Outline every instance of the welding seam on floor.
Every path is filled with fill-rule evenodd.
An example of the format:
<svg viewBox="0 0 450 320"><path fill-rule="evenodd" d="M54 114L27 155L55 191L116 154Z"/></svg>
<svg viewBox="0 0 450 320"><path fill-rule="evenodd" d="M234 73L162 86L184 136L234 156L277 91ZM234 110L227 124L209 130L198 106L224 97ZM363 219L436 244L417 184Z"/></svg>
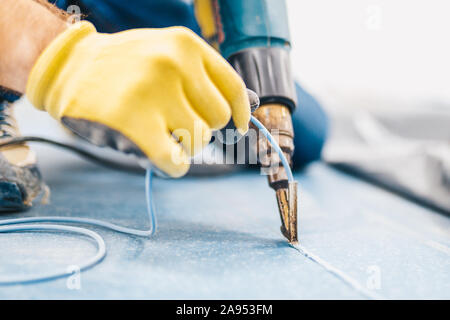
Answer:
<svg viewBox="0 0 450 320"><path fill-rule="evenodd" d="M360 283L349 276L345 273L313 253L309 250L300 244L296 244L291 246L306 258L312 261L320 266L329 273L333 275L348 285L360 294L369 299L377 300L381 300L386 299L381 295L380 295L375 292L365 289Z"/></svg>

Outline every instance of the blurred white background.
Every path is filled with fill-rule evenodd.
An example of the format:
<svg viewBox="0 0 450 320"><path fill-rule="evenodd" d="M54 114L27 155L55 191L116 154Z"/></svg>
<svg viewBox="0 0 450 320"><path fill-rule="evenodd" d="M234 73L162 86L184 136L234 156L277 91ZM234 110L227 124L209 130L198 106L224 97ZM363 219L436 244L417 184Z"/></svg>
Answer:
<svg viewBox="0 0 450 320"><path fill-rule="evenodd" d="M450 213L450 0L288 0L288 7L293 49L291 56L295 76L303 87L317 98L327 110L331 120L331 128L328 140L322 155L328 163L343 166L355 173L436 208Z"/></svg>
<svg viewBox="0 0 450 320"><path fill-rule="evenodd" d="M292 58L294 74L306 89L320 98L328 109L352 107L353 102L359 107L392 107L390 102L397 101L395 105L400 108L428 102L450 105L450 0L287 0L293 45Z"/></svg>

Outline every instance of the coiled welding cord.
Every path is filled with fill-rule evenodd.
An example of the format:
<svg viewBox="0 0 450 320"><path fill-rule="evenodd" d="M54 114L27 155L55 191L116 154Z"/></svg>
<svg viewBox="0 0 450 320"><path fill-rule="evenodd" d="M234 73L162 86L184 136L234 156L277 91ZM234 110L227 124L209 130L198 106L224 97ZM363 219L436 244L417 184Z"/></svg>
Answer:
<svg viewBox="0 0 450 320"><path fill-rule="evenodd" d="M74 233L89 237L95 241L97 245L97 253L92 257L79 265L80 272L93 267L102 261L106 254L106 247L103 238L97 233L91 230L85 228L55 224L51 223L65 223L82 224L99 227L130 235L145 237L150 237L156 232L156 215L153 201L152 200L152 171L150 167L146 172L145 185L147 212L151 227L147 230L142 230L134 229L113 224L108 222L95 219L71 217L57 217L53 216L41 217L32 217L12 219L0 220L0 233L22 232L35 231L57 231ZM91 161L111 168L129 171L136 171L136 168L106 159L101 158L86 150L72 145L40 137L28 136L26 137L13 138L4 143L0 143L0 148L9 145L15 145L27 142L39 142L51 144L74 152ZM49 273L20 278L0 278L0 285L12 285L32 283L52 280L69 276L73 274L73 270L62 270ZM293 175L287 160L280 148L272 136L268 131L253 115L250 119L253 123L269 141L278 154L287 173L288 179L291 183L294 181Z"/></svg>
<svg viewBox="0 0 450 320"><path fill-rule="evenodd" d="M80 234L89 237L95 241L97 245L97 252L95 255L79 265L79 270L83 271L95 266L102 261L106 254L106 247L103 238L97 233L85 228L71 226L52 224L35 224L38 223L66 223L83 224L101 227L111 230L130 235L146 237L150 237L156 232L156 217L154 205L152 198L152 179L153 175L151 169L147 169L145 181L147 212L151 227L147 230L142 230L134 229L117 225L104 221L88 218L66 217L55 217L51 216L45 217L35 217L0 220L0 233L22 232L35 231L59 231ZM0 285L12 285L32 283L52 280L69 276L73 274L73 270L62 270L54 272L18 278L0 278Z"/></svg>

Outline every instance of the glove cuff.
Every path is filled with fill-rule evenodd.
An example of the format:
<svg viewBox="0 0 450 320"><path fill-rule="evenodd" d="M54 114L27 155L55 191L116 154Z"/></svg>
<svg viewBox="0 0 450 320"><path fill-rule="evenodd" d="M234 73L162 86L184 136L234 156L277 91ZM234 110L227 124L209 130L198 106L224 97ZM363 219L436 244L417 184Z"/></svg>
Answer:
<svg viewBox="0 0 450 320"><path fill-rule="evenodd" d="M41 110L45 110L45 102L46 94L51 87L53 81L69 56L72 49L81 39L92 33L96 32L94 25L86 21L82 21L73 25L57 36L41 54L37 60L31 71L27 82L26 91L26 95L29 101L37 108Z"/></svg>

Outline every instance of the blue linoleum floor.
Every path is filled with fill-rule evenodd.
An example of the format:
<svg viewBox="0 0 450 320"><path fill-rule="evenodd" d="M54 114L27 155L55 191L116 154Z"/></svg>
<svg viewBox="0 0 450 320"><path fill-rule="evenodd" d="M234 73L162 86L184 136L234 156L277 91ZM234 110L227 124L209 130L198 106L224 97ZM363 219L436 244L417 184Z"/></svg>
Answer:
<svg viewBox="0 0 450 320"><path fill-rule="evenodd" d="M343 282L288 246L279 232L279 218L273 193L267 186L265 178L253 171L212 178L187 177L180 180L155 179L154 194L158 215L158 233L150 240L96 229L105 239L108 251L106 259L98 266L81 274L81 290L69 290L65 279L32 285L0 287L0 299L71 298L232 299L267 299L274 298L313 299L318 298L361 299L365 298ZM369 289L386 298L450 298L450 218L411 203L388 192L343 174L318 163L296 176L300 184L300 239L304 246ZM24 214L4 215L0 218L41 215L62 215L98 218L137 228L147 228L144 192L144 177L116 172L94 166L76 157L48 147L38 147L38 154L44 176L52 190L51 205L38 205ZM44 269L74 265L96 252L90 240L71 235L26 233L22 234L0 234L0 275L40 272Z"/></svg>

